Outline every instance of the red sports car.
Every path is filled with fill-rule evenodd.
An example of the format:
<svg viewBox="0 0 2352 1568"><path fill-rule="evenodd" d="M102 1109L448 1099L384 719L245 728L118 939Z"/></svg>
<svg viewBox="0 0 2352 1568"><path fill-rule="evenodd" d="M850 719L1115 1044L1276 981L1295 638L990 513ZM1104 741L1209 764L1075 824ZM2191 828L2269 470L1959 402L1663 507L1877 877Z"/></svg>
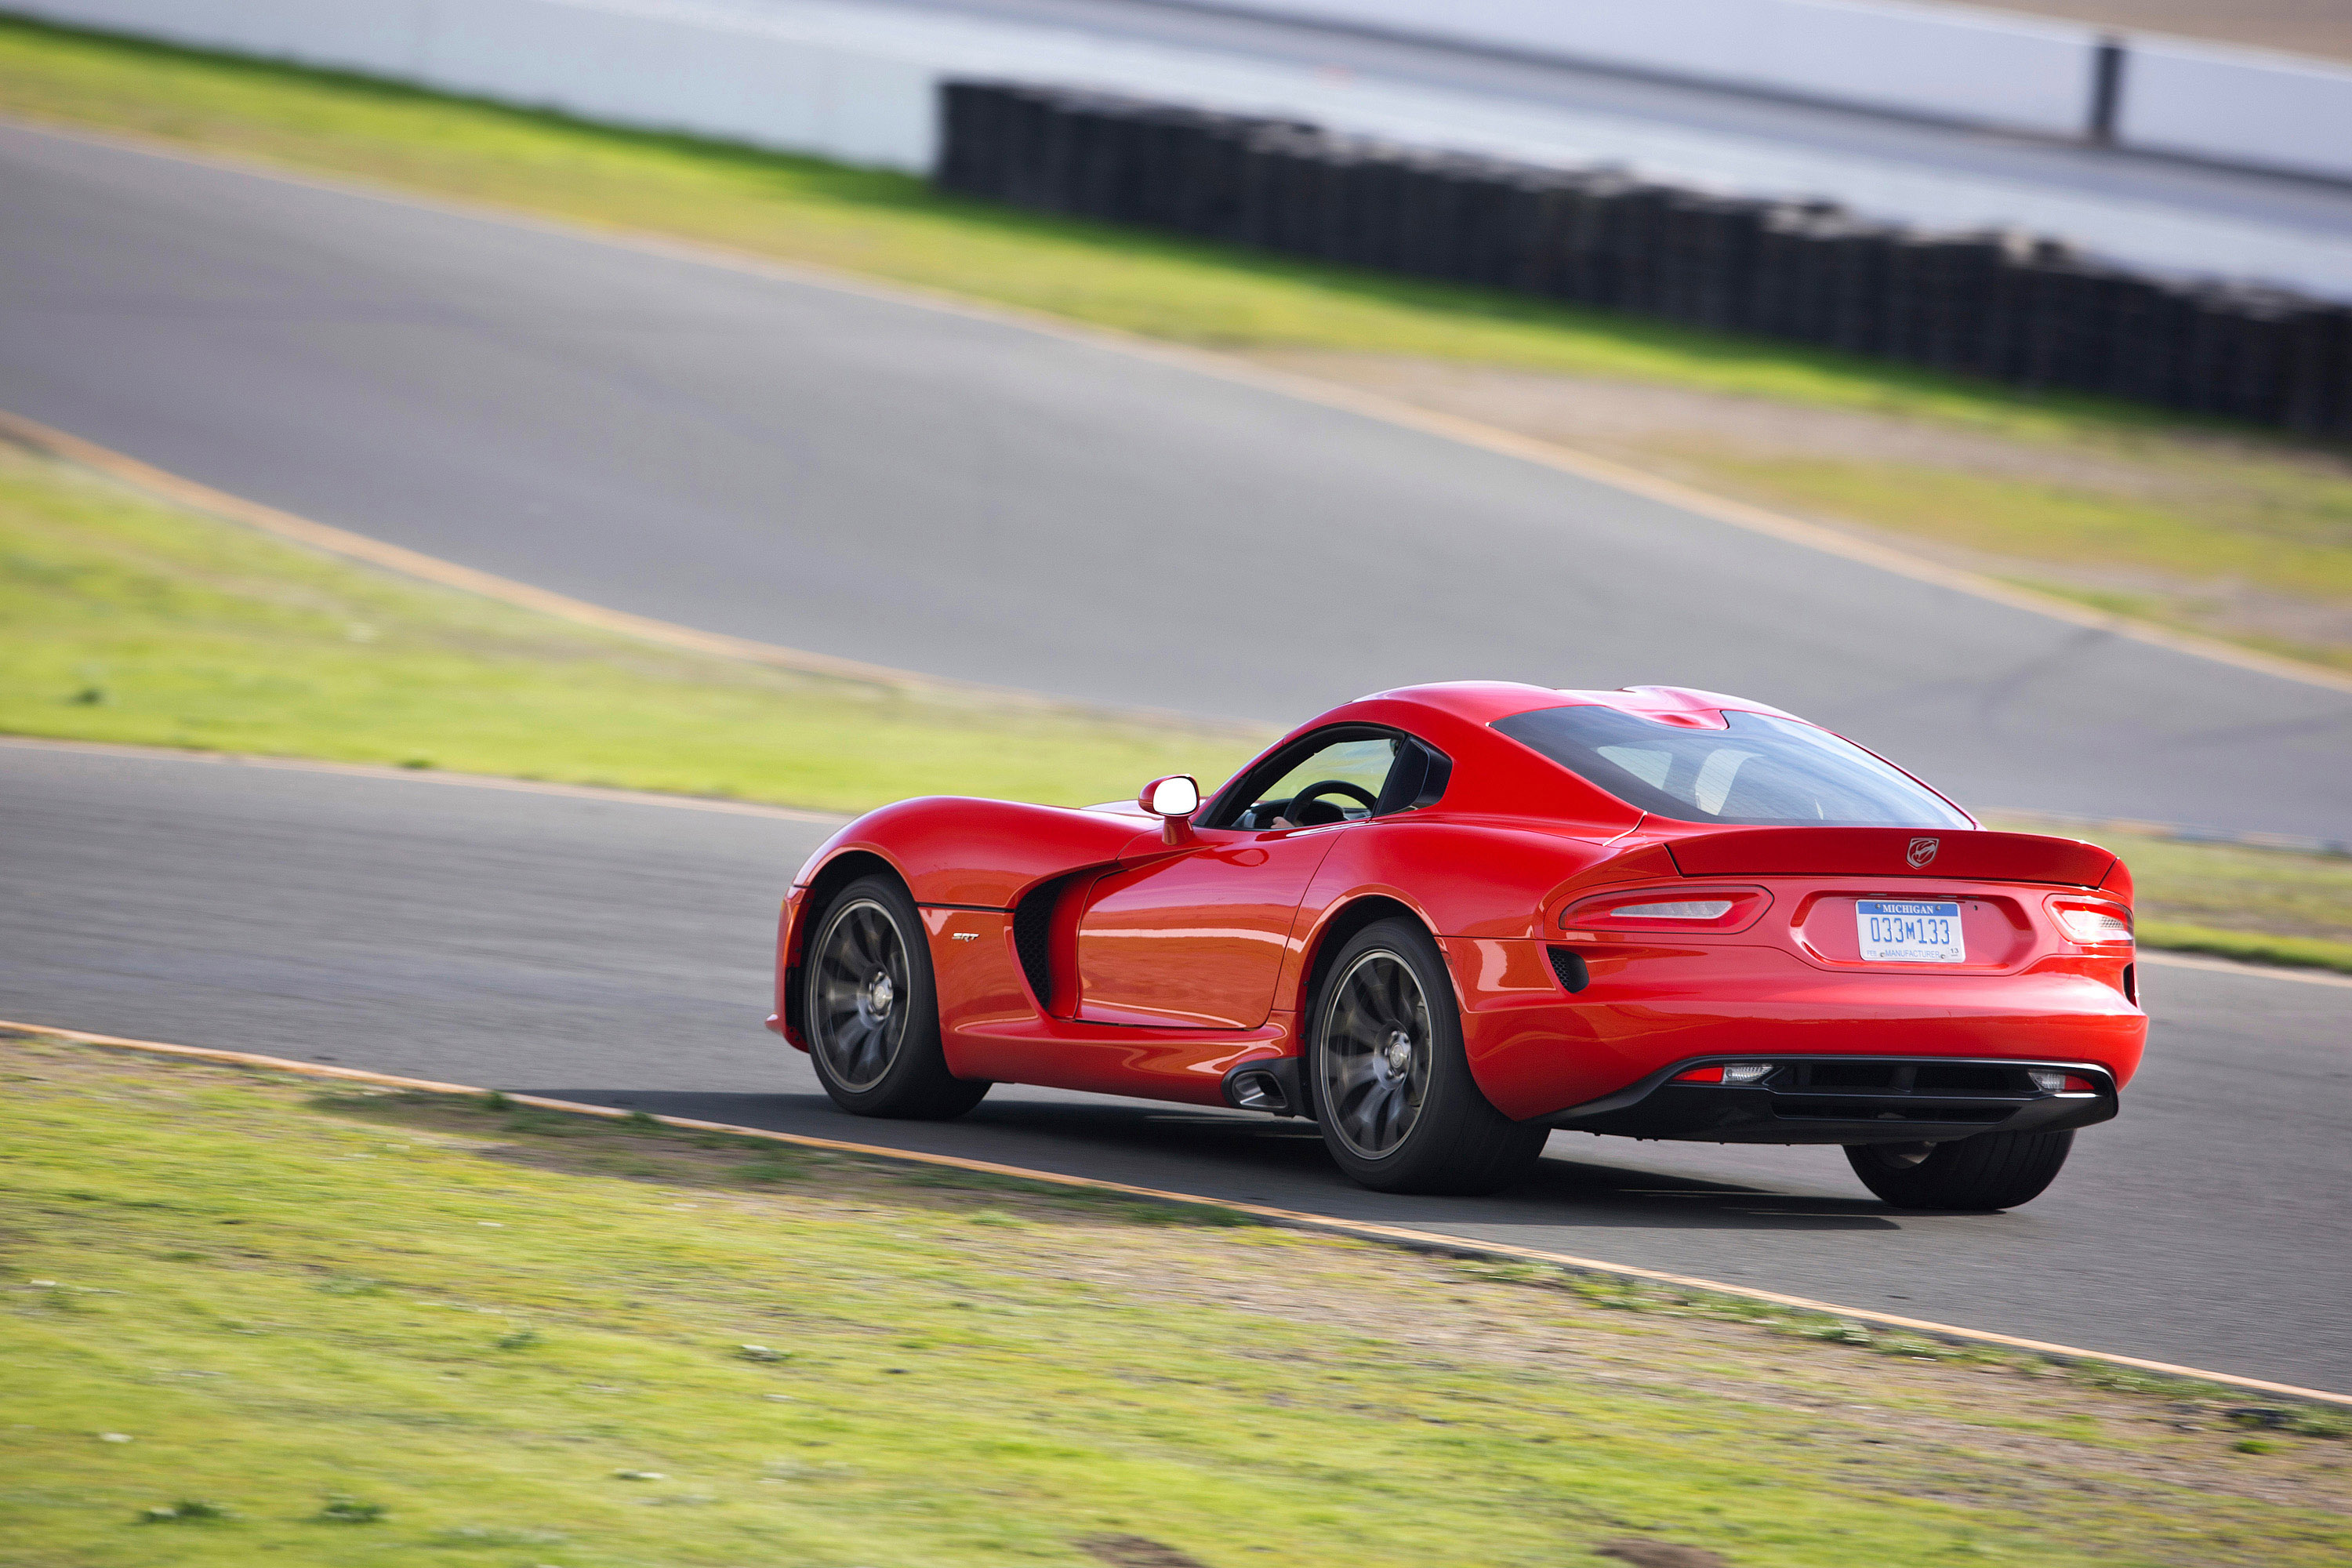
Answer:
<svg viewBox="0 0 2352 1568"><path fill-rule="evenodd" d="M1563 691L1508 683L1457 683L1389 690L1331 710L1283 739L1203 803L1191 777L1155 780L1136 801L1076 810L948 796L873 811L835 834L803 868L782 909L772 1027L806 1051L834 1100L856 1114L942 1119L966 1111L1000 1080L1310 1117L1348 1175L1386 1191L1489 1192L1527 1173L1555 1128L1651 1139L1843 1146L1862 1182L1888 1203L1931 1209L2008 1207L2039 1194L2064 1163L2074 1129L2110 1119L2142 1055L2147 1025L2136 995L2130 876L2115 855L2079 840L1988 831L1933 789L1859 746L1768 705L1687 689Z"/></svg>

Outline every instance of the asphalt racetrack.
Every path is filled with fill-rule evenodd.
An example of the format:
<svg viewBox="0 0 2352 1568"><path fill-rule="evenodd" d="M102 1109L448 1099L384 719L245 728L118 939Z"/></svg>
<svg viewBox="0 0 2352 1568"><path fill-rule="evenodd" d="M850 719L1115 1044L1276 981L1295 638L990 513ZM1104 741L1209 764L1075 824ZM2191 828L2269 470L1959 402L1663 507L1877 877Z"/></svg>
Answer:
<svg viewBox="0 0 2352 1568"><path fill-rule="evenodd" d="M1118 702L1295 723L1332 703L1398 683L1486 676L1582 687L1664 682L1737 691L1822 721L1895 758L1970 803L2341 837L2352 752L2352 696L2131 641L1775 541L1546 468L1069 336L567 234L16 127L0 131L0 405L233 493L575 596L691 626L933 673Z"/></svg>
<svg viewBox="0 0 2352 1568"><path fill-rule="evenodd" d="M1302 1122L1002 1086L961 1122L910 1124L854 1119L832 1110L801 1056L763 1031L775 900L826 825L652 805L488 790L420 778L383 778L0 743L0 1018L352 1066L967 1156L1548 1248L1926 1319L2352 1393L2352 1322L2342 1310L2352 1244L2352 1155L2340 1116L2352 1070L2352 988L2168 966L2147 972L2155 1025L2148 1062L2117 1121L2086 1131L2053 1190L2011 1214L1922 1215L1888 1211L1859 1187L1835 1150L1731 1150L1556 1135L1538 1179L1490 1200L1371 1194L1342 1180Z"/></svg>

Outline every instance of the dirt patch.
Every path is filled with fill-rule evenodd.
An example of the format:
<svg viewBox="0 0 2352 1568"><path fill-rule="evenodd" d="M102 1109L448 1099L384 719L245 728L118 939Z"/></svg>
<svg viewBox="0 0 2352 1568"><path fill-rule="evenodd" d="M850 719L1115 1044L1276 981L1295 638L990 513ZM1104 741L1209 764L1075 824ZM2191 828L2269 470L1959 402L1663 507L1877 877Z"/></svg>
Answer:
<svg viewBox="0 0 2352 1568"><path fill-rule="evenodd" d="M1729 1568L1726 1559L1716 1553L1700 1548L1641 1538L1628 1538L1607 1542L1594 1549L1596 1555L1618 1559L1637 1568Z"/></svg>
<svg viewBox="0 0 2352 1568"><path fill-rule="evenodd" d="M1998 8L2125 30L2140 29L2224 42L2352 60L2352 10L2340 0L2235 0L2221 5L2211 0L2000 0Z"/></svg>
<svg viewBox="0 0 2352 1568"><path fill-rule="evenodd" d="M1075 1543L1084 1552L1114 1568L1206 1568L1199 1560L1171 1546L1132 1534L1084 1539Z"/></svg>

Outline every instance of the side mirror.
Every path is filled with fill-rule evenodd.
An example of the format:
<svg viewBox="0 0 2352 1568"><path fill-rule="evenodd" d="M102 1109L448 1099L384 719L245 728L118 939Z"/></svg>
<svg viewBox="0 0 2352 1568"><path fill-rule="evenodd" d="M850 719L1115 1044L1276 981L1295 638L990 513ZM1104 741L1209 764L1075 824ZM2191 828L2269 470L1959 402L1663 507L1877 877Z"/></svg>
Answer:
<svg viewBox="0 0 2352 1568"><path fill-rule="evenodd" d="M1144 811L1163 819L1163 841L1171 845L1184 843L1191 839L1190 818L1202 805L1198 782L1192 775L1179 774L1156 779L1144 787L1137 800Z"/></svg>

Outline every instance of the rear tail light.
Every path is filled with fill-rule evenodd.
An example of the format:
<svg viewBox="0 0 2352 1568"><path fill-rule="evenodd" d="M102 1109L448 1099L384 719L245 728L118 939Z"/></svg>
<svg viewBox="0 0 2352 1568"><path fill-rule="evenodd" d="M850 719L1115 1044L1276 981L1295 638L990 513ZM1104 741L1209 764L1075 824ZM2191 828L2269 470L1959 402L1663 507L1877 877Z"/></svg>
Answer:
<svg viewBox="0 0 2352 1568"><path fill-rule="evenodd" d="M1748 926L1770 905L1770 896L1760 889L1709 889L1688 893L1683 889L1653 888L1583 898L1560 915L1559 925L1582 932L1595 931L1697 932L1738 931Z"/></svg>
<svg viewBox="0 0 2352 1568"><path fill-rule="evenodd" d="M2134 939L2130 910L2119 905L2099 902L2053 900L2050 908L2063 933L2070 940L2083 944L2105 944L2130 943Z"/></svg>
<svg viewBox="0 0 2352 1568"><path fill-rule="evenodd" d="M2043 1093L2055 1094L2061 1093L2080 1094L2097 1093L2096 1086L2084 1078L2055 1069L2028 1069L2028 1076L2037 1089Z"/></svg>
<svg viewBox="0 0 2352 1568"><path fill-rule="evenodd" d="M1727 913L1733 906L1730 900L1651 902L1620 905L1604 911L1607 915L1622 919L1697 921L1714 921Z"/></svg>

